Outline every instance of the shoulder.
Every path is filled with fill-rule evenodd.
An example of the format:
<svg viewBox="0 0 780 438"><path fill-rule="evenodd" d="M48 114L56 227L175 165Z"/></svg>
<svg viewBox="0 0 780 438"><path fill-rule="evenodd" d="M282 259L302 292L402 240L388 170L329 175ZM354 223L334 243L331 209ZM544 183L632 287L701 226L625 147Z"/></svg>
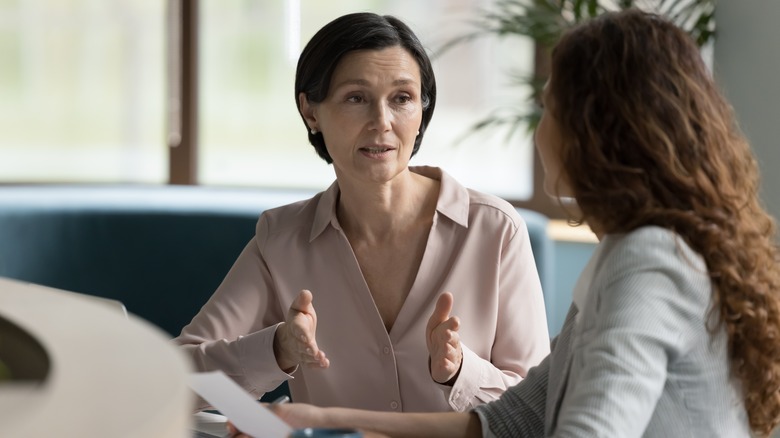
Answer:
<svg viewBox="0 0 780 438"><path fill-rule="evenodd" d="M466 189L468 194L468 205L470 222L478 220L483 220L495 221L501 223L505 223L515 229L526 227L524 219L518 212L516 208L507 201L497 196L481 192L471 189Z"/></svg>
<svg viewBox="0 0 780 438"><path fill-rule="evenodd" d="M417 166L410 169L414 172L440 181L439 198L437 205L437 211L463 227L470 228L475 225L481 227L485 226L494 227L498 226L511 228L513 232L521 228L525 228L524 220L513 206L505 200L497 196L485 193L465 187L454 178L440 168L425 166Z"/></svg>
<svg viewBox="0 0 780 438"><path fill-rule="evenodd" d="M260 240L264 240L280 233L290 232L292 230L305 229L307 233L311 228L319 202L324 192L320 192L311 198L269 209L264 211L259 218L256 229L257 236Z"/></svg>
<svg viewBox="0 0 780 438"><path fill-rule="evenodd" d="M466 189L469 199L469 205L470 209L475 210L486 209L490 211L494 211L499 212L505 215L520 218L520 217L515 208L507 201L497 196L472 189Z"/></svg>
<svg viewBox="0 0 780 438"><path fill-rule="evenodd" d="M625 234L617 235L607 235L602 243L604 247L603 256L606 265L620 271L644 270L649 267L657 268L662 267L675 271L697 273L702 274L706 273L706 265L702 257L691 248L682 237L673 231L657 226L644 226Z"/></svg>
<svg viewBox="0 0 780 438"><path fill-rule="evenodd" d="M469 197L468 206L468 229L483 234L501 235L504 242L529 242L529 233L527 223L515 207L505 200L493 195L484 193L471 189L467 189Z"/></svg>
<svg viewBox="0 0 780 438"><path fill-rule="evenodd" d="M613 305L618 308L635 307L643 307L647 310L654 309L659 312L666 312L673 309L676 314L699 319L709 305L711 297L711 283L705 262L699 254L692 250L682 237L672 231L657 226L646 226L623 235L607 235L600 245L605 245L600 252L593 281L600 302L606 306Z"/></svg>

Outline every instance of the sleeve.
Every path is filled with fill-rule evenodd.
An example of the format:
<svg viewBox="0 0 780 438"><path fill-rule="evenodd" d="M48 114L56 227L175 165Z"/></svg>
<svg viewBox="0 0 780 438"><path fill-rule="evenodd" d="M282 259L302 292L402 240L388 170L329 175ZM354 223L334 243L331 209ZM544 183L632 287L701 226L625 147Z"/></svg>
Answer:
<svg viewBox="0 0 780 438"><path fill-rule="evenodd" d="M239 256L220 286L199 312L174 340L190 358L196 371L222 370L246 390L256 396L272 390L291 376L278 367L273 350L275 332L285 313L280 307L272 278L260 251L258 242L264 227L264 220L261 216L258 226L258 235L251 240Z"/></svg>
<svg viewBox="0 0 780 438"><path fill-rule="evenodd" d="M506 391L498 400L478 406L474 410L480 419L483 437L490 438L540 437L544 435L544 427L549 369L549 355L538 366L531 369L527 376L522 382Z"/></svg>
<svg viewBox="0 0 780 438"><path fill-rule="evenodd" d="M449 392L448 401L453 410L462 412L483 403L498 399L508 388L520 382L530 369L540 363L550 352L550 342L543 296L527 230L519 218L520 225L501 250L500 265L498 269L498 301L495 336L489 360L482 358L469 349L467 345L462 344L463 358L460 374Z"/></svg>
<svg viewBox="0 0 780 438"><path fill-rule="evenodd" d="M596 275L591 288L586 315L580 322L582 329L572 344L572 369L577 369L576 382L571 381L561 405L554 433L555 437L574 437L596 435L606 437L638 437L643 435L666 385L668 364L687 353L694 341L692 334L703 330L707 303L709 299L709 281L704 266L692 268L690 260L671 258L674 248L666 248L661 252L651 243L634 242L630 250L612 252L601 269L608 270L601 281Z"/></svg>

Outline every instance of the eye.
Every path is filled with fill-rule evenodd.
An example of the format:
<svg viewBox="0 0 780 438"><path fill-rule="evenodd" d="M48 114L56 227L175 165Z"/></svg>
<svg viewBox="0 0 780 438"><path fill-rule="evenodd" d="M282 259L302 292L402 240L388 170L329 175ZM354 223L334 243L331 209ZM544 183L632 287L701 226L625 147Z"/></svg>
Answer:
<svg viewBox="0 0 780 438"><path fill-rule="evenodd" d="M411 102L414 100L412 96L408 94L404 93L403 94L399 94L396 98L396 103L401 104L406 104Z"/></svg>
<svg viewBox="0 0 780 438"><path fill-rule="evenodd" d="M348 95L345 100L348 102L353 103L360 103L364 102L364 100L362 96L358 95Z"/></svg>

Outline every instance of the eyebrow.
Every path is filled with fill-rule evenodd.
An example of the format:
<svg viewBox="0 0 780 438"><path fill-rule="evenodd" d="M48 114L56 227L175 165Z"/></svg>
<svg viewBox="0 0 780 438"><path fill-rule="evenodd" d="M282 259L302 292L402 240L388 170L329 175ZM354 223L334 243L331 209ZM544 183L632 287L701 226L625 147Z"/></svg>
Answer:
<svg viewBox="0 0 780 438"><path fill-rule="evenodd" d="M366 86L370 85L369 81L362 79L348 79L336 84L334 88L339 88L346 85L353 85ZM399 86L412 84L416 85L417 81L410 79L396 79L391 83L395 86Z"/></svg>

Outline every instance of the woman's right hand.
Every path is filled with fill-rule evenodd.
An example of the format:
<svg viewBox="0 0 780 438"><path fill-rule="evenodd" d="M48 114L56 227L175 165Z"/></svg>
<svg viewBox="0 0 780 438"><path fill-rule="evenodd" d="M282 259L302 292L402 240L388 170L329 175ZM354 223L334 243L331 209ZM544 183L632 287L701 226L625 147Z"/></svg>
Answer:
<svg viewBox="0 0 780 438"><path fill-rule="evenodd" d="M459 317L450 316L453 306L454 296L449 292L445 292L438 299L433 312L426 327L426 341L430 356L430 372L432 379L438 383L452 386L453 381L459 373L462 365L463 355L458 332L460 325Z"/></svg>
<svg viewBox="0 0 780 438"><path fill-rule="evenodd" d="M326 415L324 409L316 406L302 403L285 403L281 404L266 404L265 406L283 421L294 429L310 427L327 427L326 422ZM237 429L229 420L226 426L231 438L252 438Z"/></svg>
<svg viewBox="0 0 780 438"><path fill-rule="evenodd" d="M310 291L302 290L292 303L288 312L286 321L280 324L275 332L274 345L274 352L280 369L287 371L299 365L305 365L313 367L328 368L329 361L323 351L318 348L316 341L316 333L317 317L312 303L313 297Z"/></svg>
<svg viewBox="0 0 780 438"><path fill-rule="evenodd" d="M320 407L304 403L285 403L281 404L275 404L267 406L273 413L290 426L294 428L319 427L328 427L326 420L325 410Z"/></svg>

